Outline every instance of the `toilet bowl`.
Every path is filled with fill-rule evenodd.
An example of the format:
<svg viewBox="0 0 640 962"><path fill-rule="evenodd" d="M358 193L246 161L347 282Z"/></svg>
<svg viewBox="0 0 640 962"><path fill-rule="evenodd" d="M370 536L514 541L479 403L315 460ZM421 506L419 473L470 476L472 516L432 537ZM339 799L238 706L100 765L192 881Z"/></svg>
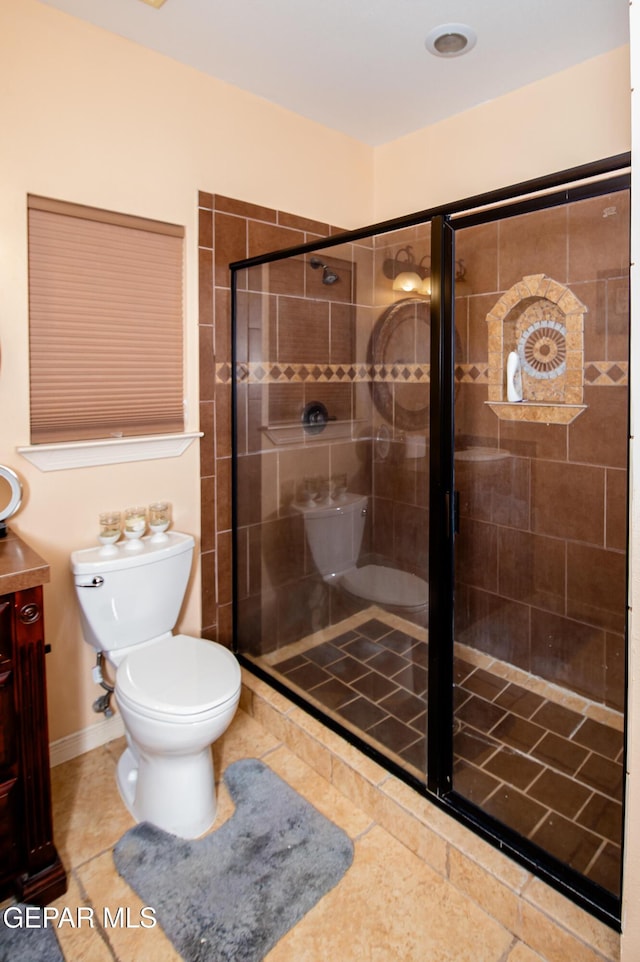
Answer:
<svg viewBox="0 0 640 962"><path fill-rule="evenodd" d="M428 597L428 583L412 573L381 564L368 564L357 568L366 521L368 498L364 495L346 493L334 501L294 503L293 509L304 517L305 533L313 559L324 580L359 601L412 612L425 609Z"/></svg>
<svg viewBox="0 0 640 962"><path fill-rule="evenodd" d="M147 821L182 838L195 838L208 830L217 815L211 744L227 729L236 711L240 694L241 678L238 662L229 650L216 643L170 631L178 617L189 574L194 546L193 537L171 531L162 542L143 537L141 550L133 554L123 549L106 557L98 547L72 552L71 562L85 640L115 667L115 697L125 728L127 747L118 762L117 783L122 799L136 821Z"/></svg>

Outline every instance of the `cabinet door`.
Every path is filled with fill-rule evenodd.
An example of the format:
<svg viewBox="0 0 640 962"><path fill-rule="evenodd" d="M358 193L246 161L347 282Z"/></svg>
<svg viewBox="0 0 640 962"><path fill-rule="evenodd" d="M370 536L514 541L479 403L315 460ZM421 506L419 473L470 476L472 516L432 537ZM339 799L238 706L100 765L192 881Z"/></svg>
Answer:
<svg viewBox="0 0 640 962"><path fill-rule="evenodd" d="M56 855L52 839L51 801L46 693L42 589L38 587L15 592L13 598L14 619L13 624L15 647L15 675L16 705L20 707L17 715L19 751L19 764L24 793L24 805L22 815L22 828L25 841L29 874L36 874L51 862Z"/></svg>
<svg viewBox="0 0 640 962"><path fill-rule="evenodd" d="M11 618L11 598L3 595L0 599L0 783L6 782L16 775L15 765L17 761L17 739L12 641Z"/></svg>
<svg viewBox="0 0 640 962"><path fill-rule="evenodd" d="M12 662L12 640L11 617L11 596L0 596L0 672L4 669L6 663Z"/></svg>
<svg viewBox="0 0 640 962"><path fill-rule="evenodd" d="M14 704L13 672L10 668L4 671L0 670L0 783L7 775L7 770L14 765L17 759L16 716Z"/></svg>
<svg viewBox="0 0 640 962"><path fill-rule="evenodd" d="M0 783L0 883L10 878L20 866L21 860L21 836L19 814L19 786L15 778L8 782ZM5 890L0 886L0 894Z"/></svg>

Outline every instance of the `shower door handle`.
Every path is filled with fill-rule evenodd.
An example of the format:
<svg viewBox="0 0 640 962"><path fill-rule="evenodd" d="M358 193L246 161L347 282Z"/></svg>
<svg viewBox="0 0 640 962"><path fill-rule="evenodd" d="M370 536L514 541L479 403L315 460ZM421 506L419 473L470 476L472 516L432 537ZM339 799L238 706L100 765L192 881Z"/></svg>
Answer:
<svg viewBox="0 0 640 962"><path fill-rule="evenodd" d="M459 532L459 491L455 490L452 492L447 491L445 496L446 504L447 532L448 537L455 537Z"/></svg>

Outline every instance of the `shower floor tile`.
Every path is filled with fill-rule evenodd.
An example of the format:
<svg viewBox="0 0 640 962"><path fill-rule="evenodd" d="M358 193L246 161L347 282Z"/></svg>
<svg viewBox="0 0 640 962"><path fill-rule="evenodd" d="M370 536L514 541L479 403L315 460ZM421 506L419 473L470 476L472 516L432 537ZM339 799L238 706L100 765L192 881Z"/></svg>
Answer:
<svg viewBox="0 0 640 962"><path fill-rule="evenodd" d="M612 724L606 724L515 683L501 688L502 671L494 684L488 681L486 669L458 662L456 695L458 727L454 735L454 789L558 858L615 894L619 893L622 826L621 802L623 736L616 713L611 713ZM491 727L492 710L504 713L499 722Z"/></svg>
<svg viewBox="0 0 640 962"><path fill-rule="evenodd" d="M362 617L357 624L344 631L338 625L330 636L309 644L304 641L288 648L288 655L275 660L271 654L268 665L289 683L311 696L312 700L337 720L361 735L396 761L420 774L425 771L426 749L426 702L428 649L425 630L411 625L405 630L400 618L381 616Z"/></svg>
<svg viewBox="0 0 640 962"><path fill-rule="evenodd" d="M622 820L621 798L623 739L619 715L597 706L592 710L596 717L588 717L582 701L568 692L564 698L554 688L459 645L454 662L454 790L612 892L619 893ZM381 752L422 780L426 769L426 703L428 646L424 629L377 609L373 609L264 658L269 670Z"/></svg>
<svg viewBox="0 0 640 962"><path fill-rule="evenodd" d="M340 712L341 716L357 728L365 732L384 719L388 716L387 712L366 698L362 697L357 697L356 699L343 706Z"/></svg>
<svg viewBox="0 0 640 962"><path fill-rule="evenodd" d="M353 687L360 693L374 702L378 702L387 697L393 692L397 691L398 687L390 680L378 673L371 671L353 682Z"/></svg>

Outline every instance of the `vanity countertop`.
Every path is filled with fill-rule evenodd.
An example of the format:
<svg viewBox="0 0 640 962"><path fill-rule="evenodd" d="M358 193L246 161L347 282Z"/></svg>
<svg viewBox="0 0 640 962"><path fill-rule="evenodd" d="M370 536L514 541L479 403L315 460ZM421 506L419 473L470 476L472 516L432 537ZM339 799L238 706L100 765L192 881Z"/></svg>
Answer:
<svg viewBox="0 0 640 962"><path fill-rule="evenodd" d="M17 535L8 529L6 538L0 539L0 595L8 594L47 583L50 579L50 566Z"/></svg>

